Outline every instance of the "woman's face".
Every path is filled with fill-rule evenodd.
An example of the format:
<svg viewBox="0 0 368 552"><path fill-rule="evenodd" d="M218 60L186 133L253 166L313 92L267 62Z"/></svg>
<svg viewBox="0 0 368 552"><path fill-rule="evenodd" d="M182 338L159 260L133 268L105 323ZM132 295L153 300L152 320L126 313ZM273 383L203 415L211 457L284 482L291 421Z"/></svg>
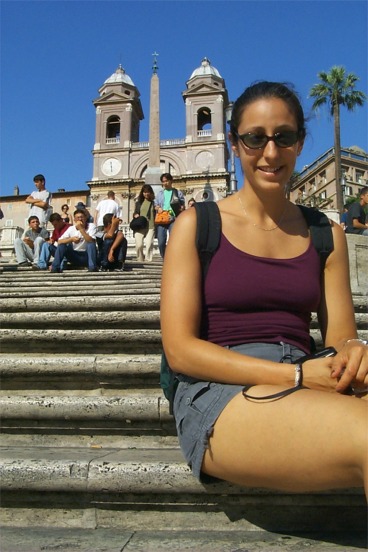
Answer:
<svg viewBox="0 0 368 552"><path fill-rule="evenodd" d="M237 144L233 145L234 153L239 157L246 180L252 185L261 189L268 189L284 188L293 173L297 156L302 150L303 142L299 140L294 144L285 148L277 146L275 142L270 139L261 149L250 149L239 138ZM297 123L293 113L285 102L278 98L262 98L251 103L243 111L238 130L238 136L251 132L260 135L273 136L277 133L284 131L298 131Z"/></svg>
<svg viewBox="0 0 368 552"><path fill-rule="evenodd" d="M143 193L143 197L147 200L151 200L151 197L152 195L150 191L144 191Z"/></svg>

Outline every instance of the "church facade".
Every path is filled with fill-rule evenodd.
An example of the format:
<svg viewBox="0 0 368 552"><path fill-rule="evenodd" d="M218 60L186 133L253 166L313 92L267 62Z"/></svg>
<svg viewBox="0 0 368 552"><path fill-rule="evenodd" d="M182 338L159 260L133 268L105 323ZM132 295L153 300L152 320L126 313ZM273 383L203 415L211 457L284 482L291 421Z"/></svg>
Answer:
<svg viewBox="0 0 368 552"><path fill-rule="evenodd" d="M177 139L160 139L159 122L155 112L159 109L158 90L151 88L150 123L150 142L139 141L140 123L144 117L138 88L120 65L99 89L99 95L94 101L96 112L95 142L92 153L93 157L93 177L87 183L90 188L90 204L91 210L112 189L122 201L124 222L128 222L134 208L134 200L143 184L151 184L154 188L160 184L156 176L166 172L171 173L174 179L174 186L181 190L188 200L193 197L198 201L206 199L215 201L225 196L228 190L230 177L228 170L229 150L227 145L226 110L230 105L224 79L208 59L204 58L198 68L194 70L186 84L186 88L182 93L186 124L185 137ZM152 150L157 146L158 156L152 167ZM157 106L152 99L152 90L156 90Z"/></svg>

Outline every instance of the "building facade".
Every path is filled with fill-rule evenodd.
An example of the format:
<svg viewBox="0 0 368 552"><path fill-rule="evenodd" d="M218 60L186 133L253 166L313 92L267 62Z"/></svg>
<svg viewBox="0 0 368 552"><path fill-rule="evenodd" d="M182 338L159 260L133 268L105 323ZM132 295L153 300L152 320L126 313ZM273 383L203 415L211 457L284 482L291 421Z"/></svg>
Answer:
<svg viewBox="0 0 368 552"><path fill-rule="evenodd" d="M309 206L314 206L326 210L336 210L336 185L335 162L334 148L331 148L315 160L314 162L303 169L291 184L290 189L290 197L291 201ZM368 154L359 148L354 146L350 148L341 149L342 176L342 181L340 184L343 188L344 205L349 198L356 198L361 188L368 185Z"/></svg>
<svg viewBox="0 0 368 552"><path fill-rule="evenodd" d="M186 84L186 88L182 93L185 111L185 137L173 139L159 139L159 169L161 173L168 172L174 176L174 186L181 190L187 198L217 200L226 196L229 184L228 160L229 152L227 144L226 111L229 101L224 79L205 57L198 68L194 70ZM155 181L150 182L148 174L151 148L154 144L139 141L140 123L144 117L138 88L120 65L115 72L105 81L99 91L99 97L94 100L96 111L96 121L95 142L93 150L93 177L88 183L91 193L90 204L92 208L105 197L108 190L112 189L123 201L123 215L126 223L130 219L134 208L134 201L144 183L156 185ZM158 135L160 129L152 129L152 116L150 122L150 136Z"/></svg>

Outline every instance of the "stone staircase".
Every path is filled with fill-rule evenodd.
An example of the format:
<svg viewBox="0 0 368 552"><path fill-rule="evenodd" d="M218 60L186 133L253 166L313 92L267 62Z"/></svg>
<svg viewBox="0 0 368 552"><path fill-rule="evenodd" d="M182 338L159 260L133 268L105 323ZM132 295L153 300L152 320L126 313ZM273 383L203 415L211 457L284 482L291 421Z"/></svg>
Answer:
<svg viewBox="0 0 368 552"><path fill-rule="evenodd" d="M88 273L84 271L67 271L59 275L6 266L0 274L1 332L1 452L0 456L2 523L3 527L117 528L136 531L154 527L156 531L174 530L261 531L322 533L348 531L357 533L366 531L365 500L362 491L352 490L305 494L289 494L256 489L245 489L225 483L202 485L193 478L179 451L173 421L159 386L159 371L161 347L159 319L160 262L143 265L131 262L123 273ZM355 295L354 300L360 337L367 338L366 297ZM312 335L320 342L316 319L312 322Z"/></svg>

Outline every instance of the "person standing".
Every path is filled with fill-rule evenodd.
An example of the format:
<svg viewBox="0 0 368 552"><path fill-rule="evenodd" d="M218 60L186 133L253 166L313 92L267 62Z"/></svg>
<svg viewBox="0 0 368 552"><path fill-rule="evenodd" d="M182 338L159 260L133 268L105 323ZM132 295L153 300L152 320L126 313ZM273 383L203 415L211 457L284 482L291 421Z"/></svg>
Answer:
<svg viewBox="0 0 368 552"><path fill-rule="evenodd" d="M360 200L355 202L351 204L348 210L347 217L347 222L346 233L354 234L358 234L368 236L368 224L366 220L367 213L366 215L365 209L368 205L368 185L360 190Z"/></svg>
<svg viewBox="0 0 368 552"><path fill-rule="evenodd" d="M88 272L97 272L97 265L96 230L95 224L87 222L87 216L84 210L76 210L74 213L74 225L68 228L59 240L51 270L52 273L58 273L63 271L62 264L65 257L71 264L75 264L81 266L88 266Z"/></svg>
<svg viewBox="0 0 368 552"><path fill-rule="evenodd" d="M19 267L25 267L32 264L36 269L39 258L41 247L49 237L49 233L45 228L41 228L39 220L37 216L34 215L29 217L28 221L29 227L23 234L22 238L15 238L14 245L17 262Z"/></svg>
<svg viewBox="0 0 368 552"><path fill-rule="evenodd" d="M154 221L155 217L154 200L155 197L154 192L151 186L145 183L142 187L138 197L133 215L133 219L142 216L146 218L148 222L147 227L140 230L136 230L134 234L137 260L139 262L151 262L153 255L153 246L155 230L155 225ZM145 255L143 254L144 240L146 240L146 250Z"/></svg>
<svg viewBox="0 0 368 552"><path fill-rule="evenodd" d="M49 217L49 213L51 198L51 194L45 189L46 183L45 177L41 174L37 174L33 179L33 180L38 191L34 191L26 198L25 202L30 205L29 216L36 216L38 219L41 227L45 227L48 221Z"/></svg>
<svg viewBox="0 0 368 552"><path fill-rule="evenodd" d="M163 188L157 195L155 202L155 209L157 213L161 213L166 210L170 216L170 224L156 224L157 232L158 245L161 257L164 258L168 235L171 231L175 221L180 212L184 210L185 200L181 191L173 187L173 178L170 173L163 173L160 178Z"/></svg>
<svg viewBox="0 0 368 552"><path fill-rule="evenodd" d="M120 205L116 202L115 197L115 193L112 191L108 191L107 195L107 199L101 200L98 204L95 211L94 219L96 226L97 224L98 231L103 231L104 227L103 219L106 214L111 214L117 218L121 218L121 209Z"/></svg>
<svg viewBox="0 0 368 552"><path fill-rule="evenodd" d="M94 218L91 214L87 207L84 203L80 201L75 205L75 209L78 210L80 210L84 212L86 216L86 219L87 223L94 223Z"/></svg>
<svg viewBox="0 0 368 552"><path fill-rule="evenodd" d="M63 204L61 207L61 215L60 215L62 219L65 223L71 223L72 221L72 217L73 216L69 215L69 205L67 204ZM51 220L51 217L50 218Z"/></svg>

